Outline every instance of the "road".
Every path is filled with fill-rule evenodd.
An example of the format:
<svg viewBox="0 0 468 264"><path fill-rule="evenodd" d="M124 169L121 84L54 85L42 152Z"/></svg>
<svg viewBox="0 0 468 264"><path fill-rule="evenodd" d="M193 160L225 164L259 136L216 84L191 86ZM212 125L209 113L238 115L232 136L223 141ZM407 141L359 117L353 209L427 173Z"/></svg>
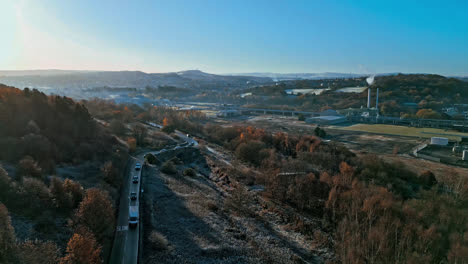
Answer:
<svg viewBox="0 0 468 264"><path fill-rule="evenodd" d="M135 228L130 228L128 224L129 214L129 206L135 206L139 207L141 176L142 175L141 170L135 170L135 166L138 161L142 166L144 162L144 156L149 153L156 155L160 153L187 147L193 147L198 145L198 142L189 136L179 131L175 131L181 140L185 140L185 143L171 148L164 149L157 151L148 151L142 152L130 158L127 165L126 177L122 185L119 209L119 214L117 218L117 222L115 236L113 246L109 263L114 264L137 264L138 260L139 240L139 225ZM131 192L137 192L137 198L135 201L131 201L129 197ZM138 183L133 183L132 180L134 175L138 176ZM158 125L151 122L151 126L158 128L162 127Z"/></svg>
<svg viewBox="0 0 468 264"><path fill-rule="evenodd" d="M135 170L135 166L138 161L141 164L146 153L142 153L134 157L133 157L128 161L126 174L127 176L121 191L121 195L116 230L113 247L109 263L136 264L138 261L139 228L139 224L136 228L130 228L128 224L129 206L139 206L139 194L141 179L141 170L137 171ZM129 197L131 192L137 192L137 200L131 201ZM133 183L132 179L134 175L138 176L138 183Z"/></svg>

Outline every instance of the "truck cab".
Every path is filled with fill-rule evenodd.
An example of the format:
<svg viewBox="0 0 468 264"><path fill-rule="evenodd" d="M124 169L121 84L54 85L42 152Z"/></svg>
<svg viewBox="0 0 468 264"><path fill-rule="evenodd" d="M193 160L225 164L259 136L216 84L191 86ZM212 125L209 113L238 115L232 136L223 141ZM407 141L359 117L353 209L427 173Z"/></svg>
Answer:
<svg viewBox="0 0 468 264"><path fill-rule="evenodd" d="M139 217L138 210L138 206L130 206L129 209L129 225L132 229L132 227L136 227L138 224Z"/></svg>

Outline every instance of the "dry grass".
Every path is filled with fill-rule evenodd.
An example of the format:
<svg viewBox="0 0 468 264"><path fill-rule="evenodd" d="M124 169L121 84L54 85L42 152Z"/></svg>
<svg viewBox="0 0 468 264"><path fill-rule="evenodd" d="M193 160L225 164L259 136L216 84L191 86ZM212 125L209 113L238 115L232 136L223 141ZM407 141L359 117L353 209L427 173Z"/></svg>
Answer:
<svg viewBox="0 0 468 264"><path fill-rule="evenodd" d="M168 241L166 237L160 233L155 231L152 231L149 236L148 240L149 240L153 249L158 250L166 250L168 247Z"/></svg>
<svg viewBox="0 0 468 264"><path fill-rule="evenodd" d="M403 136L417 137L422 138L429 138L439 136L446 137L452 140L459 140L463 136L468 136L468 133L464 133L450 130L439 129L433 128L421 128L402 126L379 124L357 124L352 126L344 127L332 127L335 129L341 130L356 131L373 133L394 135Z"/></svg>

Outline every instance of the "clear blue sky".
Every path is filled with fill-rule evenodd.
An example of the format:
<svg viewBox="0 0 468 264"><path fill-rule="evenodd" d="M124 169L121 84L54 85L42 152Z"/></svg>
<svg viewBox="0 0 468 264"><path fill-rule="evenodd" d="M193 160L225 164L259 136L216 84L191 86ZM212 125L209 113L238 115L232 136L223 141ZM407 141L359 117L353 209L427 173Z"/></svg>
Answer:
<svg viewBox="0 0 468 264"><path fill-rule="evenodd" d="M29 69L138 70L149 72L163 72L194 69L217 73L268 72L349 72L366 73L389 72L414 72L437 73L448 75L468 75L468 1L411 1L395 0L343 1L327 0L319 1L231 0L150 0L146 1L88 0L65 1L59 0L0 0L1 17L0 70Z"/></svg>

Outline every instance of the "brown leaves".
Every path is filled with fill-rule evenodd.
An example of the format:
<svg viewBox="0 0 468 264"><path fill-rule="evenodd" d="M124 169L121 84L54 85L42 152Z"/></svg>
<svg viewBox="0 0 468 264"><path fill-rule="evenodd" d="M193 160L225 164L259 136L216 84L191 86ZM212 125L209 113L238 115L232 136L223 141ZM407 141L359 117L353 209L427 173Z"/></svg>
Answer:
<svg viewBox="0 0 468 264"><path fill-rule="evenodd" d="M87 233L85 232L81 234L75 233L68 242L66 252L67 252L66 256L61 259L60 264L83 264L85 263L90 264L94 264L103 263L100 256L101 252L101 248L96 241L92 233Z"/></svg>

